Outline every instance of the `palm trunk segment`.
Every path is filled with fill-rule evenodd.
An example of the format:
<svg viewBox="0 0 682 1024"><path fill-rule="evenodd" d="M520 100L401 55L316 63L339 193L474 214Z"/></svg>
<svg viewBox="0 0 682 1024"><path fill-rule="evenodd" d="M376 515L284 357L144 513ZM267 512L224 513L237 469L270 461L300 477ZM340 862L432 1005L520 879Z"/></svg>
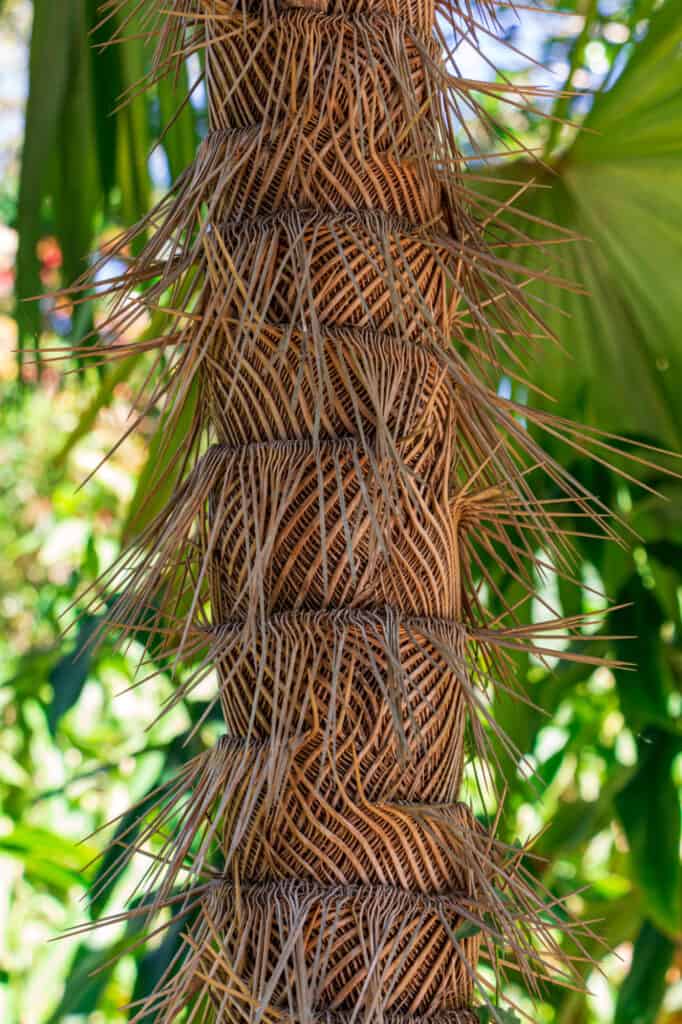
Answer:
<svg viewBox="0 0 682 1024"><path fill-rule="evenodd" d="M215 672L227 735L164 788L129 852L157 843L149 875L154 911L166 906L187 920L182 949L139 1016L169 1023L189 1008L190 1020L471 1023L472 1005L494 999L494 987L478 965L482 954L494 973L512 959L529 989L543 975L571 976L555 933L563 914L538 897L516 849L502 847L459 799L466 757L505 746L489 717L487 687L509 685L505 648L530 649L537 637L529 628L488 616L481 594L494 591L500 565L531 599L535 552L541 546L560 564L567 552L553 512L533 502L527 467L542 464L562 493L589 512L589 499L539 448L495 386L506 360L512 367L537 322L509 266L486 243L478 209L463 180L453 131L472 93L450 68L443 45L453 32L472 36L478 14L463 0L302 0L236 6L226 0L168 0L146 13L158 34L157 73L195 52L204 60L210 124L196 161L139 232L153 231L123 281L113 283L126 299L114 313L164 306L176 323L158 345L171 359L165 389L171 416L196 388L197 416L181 456L187 470L173 498L122 561L126 590L111 616L113 625L138 627L141 609L156 608L154 625L176 656L193 665L174 699L179 700L208 672Z"/></svg>

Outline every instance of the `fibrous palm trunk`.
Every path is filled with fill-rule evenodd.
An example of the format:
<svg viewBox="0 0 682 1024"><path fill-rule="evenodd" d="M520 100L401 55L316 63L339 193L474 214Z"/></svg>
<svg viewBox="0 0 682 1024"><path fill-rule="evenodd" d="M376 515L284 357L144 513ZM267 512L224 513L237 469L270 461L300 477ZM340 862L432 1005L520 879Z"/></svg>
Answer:
<svg viewBox="0 0 682 1024"><path fill-rule="evenodd" d="M537 975L569 972L555 935L557 908L543 909L515 850L500 846L459 798L466 755L485 755L489 686L506 685L504 648L531 648L533 631L487 618L483 590L494 594L500 566L532 597L534 553L541 546L558 565L566 552L551 511L533 502L528 469L542 464L564 494L589 511L585 493L539 451L513 406L494 391L505 358L513 367L535 320L513 271L484 241L475 201L462 181L454 128L471 95L448 61L443 45L452 32L471 37L479 14L464 0L256 0L241 7L228 0L169 0L148 12L158 33L157 73L197 51L204 61L210 129L193 166L139 231L154 231L122 281L115 323L162 305L177 324L157 345L172 358L165 385L170 419L193 398L198 412L177 462L183 477L166 510L150 525L119 567L127 587L110 620L139 629L140 613L154 607L152 628L166 638L166 649L193 665L173 700L181 700L207 672L215 672L227 734L163 790L130 850L152 848L153 911L167 906L188 920L181 950L140 1015L169 1023L187 1008L192 1021L363 1020L470 1022L473 1006L495 996L478 963L482 953L496 971L513 958L531 988Z"/></svg>

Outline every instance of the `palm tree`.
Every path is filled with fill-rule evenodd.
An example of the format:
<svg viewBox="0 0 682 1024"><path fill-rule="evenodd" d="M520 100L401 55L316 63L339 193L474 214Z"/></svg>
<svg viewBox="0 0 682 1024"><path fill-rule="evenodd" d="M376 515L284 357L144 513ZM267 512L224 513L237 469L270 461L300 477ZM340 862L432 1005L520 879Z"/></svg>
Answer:
<svg viewBox="0 0 682 1024"><path fill-rule="evenodd" d="M519 849L505 847L460 798L465 770L485 789L487 757L513 751L489 713L489 693L515 691L508 650L554 655L553 640L582 626L581 615L522 626L516 612L538 595L535 577L549 564L571 578L571 547L561 519L570 506L610 536L605 509L539 447L527 425L566 437L580 451L591 444L573 426L517 405L496 392L500 376L522 377L523 353L546 333L526 293L524 273L512 254L529 239L508 219L501 248L497 210L473 195L463 175L457 126L476 95L453 68L452 38L475 38L480 16L494 24L491 4L479 13L465 0L393 0L385 6L327 0L235 5L229 0L147 0L126 16L157 40L154 80L202 55L210 128L194 162L157 209L118 241L119 250L140 249L123 276L111 282L116 328L148 311L171 317L171 329L145 344L158 353L147 403L164 402L169 439L190 403L196 412L169 473L181 478L169 503L128 550L106 584L120 593L108 621L123 634L145 628L162 640L167 658L191 666L171 705L214 672L227 734L157 793L105 882L136 852L157 843L146 878L150 897L129 913L185 921L183 946L135 1019L248 1020L474 1020L475 1002L502 1021L496 993L507 967L516 969L532 992L543 977L571 985L575 969L558 933L581 940L560 905L544 899ZM503 617L486 609L501 572L517 584L517 599ZM549 476L558 497L538 502L531 483L538 472ZM495 84L490 91L529 103L539 91ZM549 285L562 284L542 266L536 277Z"/></svg>

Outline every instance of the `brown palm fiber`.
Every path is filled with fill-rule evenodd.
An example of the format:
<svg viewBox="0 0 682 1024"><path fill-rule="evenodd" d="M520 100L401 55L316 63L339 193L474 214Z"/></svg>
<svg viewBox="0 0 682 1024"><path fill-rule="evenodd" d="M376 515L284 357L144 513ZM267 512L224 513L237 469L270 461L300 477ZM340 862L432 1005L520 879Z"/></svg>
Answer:
<svg viewBox="0 0 682 1024"><path fill-rule="evenodd" d="M181 948L151 997L135 1009L134 1020L411 1024L473 1024L472 1004L493 1000L495 990L479 959L500 976L510 964L533 992L541 979L577 985L582 933L534 879L521 851L501 844L460 799L467 759L485 760L492 742L517 756L490 714L490 692L516 693L510 650L556 657L555 640L580 633L585 620L548 613L542 624L519 626L516 606L493 618L485 594L496 595L500 570L516 582L521 602L537 599L537 575L549 567L569 578L575 569L570 534L562 525L568 510L600 533L616 536L606 509L541 450L528 423L605 458L612 444L502 398L495 390L501 373L523 382L523 358L547 335L508 247L531 244L532 229L507 219L505 256L498 223L509 211L486 208L465 183L455 134L482 92L527 104L542 91L468 81L457 74L449 39L494 31L493 5L457 0L291 0L233 3L228 0L109 0L106 9L157 41L152 81L199 54L208 98L209 130L193 164L145 221L119 238L116 251L139 246L125 273L110 282L112 330L145 313L165 313L171 329L146 345L157 353L140 413L164 402L169 439L193 393L197 411L170 468L181 477L173 495L102 583L120 595L110 604L109 623L124 636L146 628L160 639L171 663L187 666L167 707L173 707L212 674L227 734L142 804L139 823L118 837L121 852L100 883L108 885L138 853L147 857L147 902L128 914L185 921ZM555 484L557 497L544 503L533 499L534 474L541 471Z"/></svg>

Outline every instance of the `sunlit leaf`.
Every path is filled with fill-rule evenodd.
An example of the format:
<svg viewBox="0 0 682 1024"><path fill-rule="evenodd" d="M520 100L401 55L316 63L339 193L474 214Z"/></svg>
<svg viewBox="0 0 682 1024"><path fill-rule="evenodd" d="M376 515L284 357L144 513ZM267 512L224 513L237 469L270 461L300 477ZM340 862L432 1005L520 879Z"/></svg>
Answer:
<svg viewBox="0 0 682 1024"><path fill-rule="evenodd" d="M559 409L574 416L576 408L584 409L584 417L604 429L648 434L677 449L682 438L682 409L677 388L682 372L682 290L679 285L679 268L682 262L682 6L675 0L667 0L652 18L649 32L609 91L598 94L583 131L548 174L533 164L520 162L505 169L505 176L533 186L518 200L521 210L572 230L587 240L560 246L561 262L553 267L589 293L568 295L551 284L535 284L532 291L545 303L541 311L566 351L548 345L530 366L530 379L559 400ZM518 248L513 258L537 265L538 253ZM529 233L535 238L547 236L549 230L531 223Z"/></svg>
<svg viewBox="0 0 682 1024"><path fill-rule="evenodd" d="M10 832L0 839L0 852L20 859L26 876L34 883L40 883L65 895L75 886L84 887L87 883L86 868L93 855L93 847L89 844L81 844L68 840L49 830L16 823Z"/></svg>

